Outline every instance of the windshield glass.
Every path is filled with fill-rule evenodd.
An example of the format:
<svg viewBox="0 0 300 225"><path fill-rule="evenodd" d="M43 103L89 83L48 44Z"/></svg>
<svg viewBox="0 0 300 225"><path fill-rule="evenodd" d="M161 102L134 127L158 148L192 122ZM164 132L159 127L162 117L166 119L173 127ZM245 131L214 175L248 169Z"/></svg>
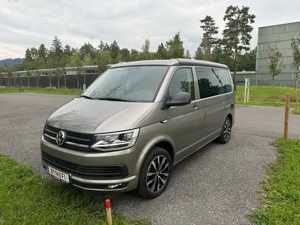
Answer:
<svg viewBox="0 0 300 225"><path fill-rule="evenodd" d="M83 95L89 97L97 99L112 100L134 101L149 102L154 101L154 99L162 81L169 67L167 66L133 66L131 67L126 67L109 69L90 85Z"/></svg>

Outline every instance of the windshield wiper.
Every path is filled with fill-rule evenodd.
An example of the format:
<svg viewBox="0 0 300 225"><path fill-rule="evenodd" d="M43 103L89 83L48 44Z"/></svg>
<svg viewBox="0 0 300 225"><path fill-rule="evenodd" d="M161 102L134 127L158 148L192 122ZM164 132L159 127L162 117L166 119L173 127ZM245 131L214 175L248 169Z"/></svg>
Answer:
<svg viewBox="0 0 300 225"><path fill-rule="evenodd" d="M96 99L85 95L80 95L80 97L83 97L89 99Z"/></svg>
<svg viewBox="0 0 300 225"><path fill-rule="evenodd" d="M104 100L113 101L117 101L130 102L128 100L117 98L113 98L110 97L106 98L96 98L99 100Z"/></svg>

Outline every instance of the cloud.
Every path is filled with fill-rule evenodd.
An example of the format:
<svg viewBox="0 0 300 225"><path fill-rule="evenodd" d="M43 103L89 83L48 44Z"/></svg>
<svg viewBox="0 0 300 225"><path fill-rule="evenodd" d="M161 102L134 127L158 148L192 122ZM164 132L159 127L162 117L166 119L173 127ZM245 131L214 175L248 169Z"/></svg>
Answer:
<svg viewBox="0 0 300 225"><path fill-rule="evenodd" d="M99 45L101 39L109 44L116 40L121 48L135 49L140 50L145 40L150 39L150 50L155 51L160 43L165 43L179 31L185 46L193 56L200 43L203 33L201 29L199 20L209 15L214 18L219 29L218 38L222 37L222 30L226 27L223 19L226 8L230 5L249 6L251 13L257 16L252 35L251 47L255 48L256 44L258 27L293 22L299 16L300 1L290 0L288 5L285 1L263 0L242 1L232 0L219 1L189 0L183 1L175 0L171 1L147 0L110 0L64 1L60 0L48 1L18 0L19 4L14 1L0 1L0 59L24 57L26 47L38 47L43 43L49 49L56 34L64 46L68 44L72 47L79 47L88 42L95 46Z"/></svg>

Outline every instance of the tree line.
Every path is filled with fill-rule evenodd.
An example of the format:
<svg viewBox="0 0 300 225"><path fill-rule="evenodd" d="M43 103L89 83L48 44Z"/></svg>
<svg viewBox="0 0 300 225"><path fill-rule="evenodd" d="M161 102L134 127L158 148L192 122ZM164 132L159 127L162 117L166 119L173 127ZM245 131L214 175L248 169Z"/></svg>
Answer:
<svg viewBox="0 0 300 225"><path fill-rule="evenodd" d="M107 69L107 65L119 62L125 62L143 60L180 58L191 58L190 52L183 47L184 44L180 36L180 32L177 32L172 38L158 46L156 52L150 52L150 40L146 39L140 50L123 48L120 48L116 40L110 44L104 43L101 39L99 45L94 46L90 43L86 43L79 48L73 48L67 44L63 47L62 43L56 35L49 50L42 43L39 48L32 47L25 50L25 61L21 64L16 64L11 67L7 64L0 68L0 72L5 72L8 76L8 82L14 79L12 71L27 71L28 85L29 87L29 80L32 75L30 71L35 70L35 78L37 86L40 78L39 69L51 69L56 68L55 72L49 72L49 86L51 86L51 78L55 76L60 80L64 75L65 67L73 67L76 73L77 83L79 89L79 76L84 73L82 66L97 65L99 74L103 72ZM200 20L201 25L200 27L203 31L203 35L202 40L193 57L196 59L205 60L226 64L234 74L234 82L236 79L236 70L254 71L256 60L256 49L249 48L253 27L249 24L254 23L255 15L249 14L249 7L228 6L223 19L225 20L226 26L222 33L223 37L218 39L214 36L219 32L214 20L211 16L207 15L204 19ZM0 83L2 78L0 76Z"/></svg>

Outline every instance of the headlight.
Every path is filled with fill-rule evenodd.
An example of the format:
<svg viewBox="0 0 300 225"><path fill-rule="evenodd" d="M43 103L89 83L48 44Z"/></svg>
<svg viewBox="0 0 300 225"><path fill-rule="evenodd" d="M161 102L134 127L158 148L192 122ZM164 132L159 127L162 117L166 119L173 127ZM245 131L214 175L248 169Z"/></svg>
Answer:
<svg viewBox="0 0 300 225"><path fill-rule="evenodd" d="M135 143L137 139L139 131L139 129L135 129L133 130L113 133L103 134L97 134L93 136L91 147L93 149L101 151L110 151L126 149L132 147Z"/></svg>

